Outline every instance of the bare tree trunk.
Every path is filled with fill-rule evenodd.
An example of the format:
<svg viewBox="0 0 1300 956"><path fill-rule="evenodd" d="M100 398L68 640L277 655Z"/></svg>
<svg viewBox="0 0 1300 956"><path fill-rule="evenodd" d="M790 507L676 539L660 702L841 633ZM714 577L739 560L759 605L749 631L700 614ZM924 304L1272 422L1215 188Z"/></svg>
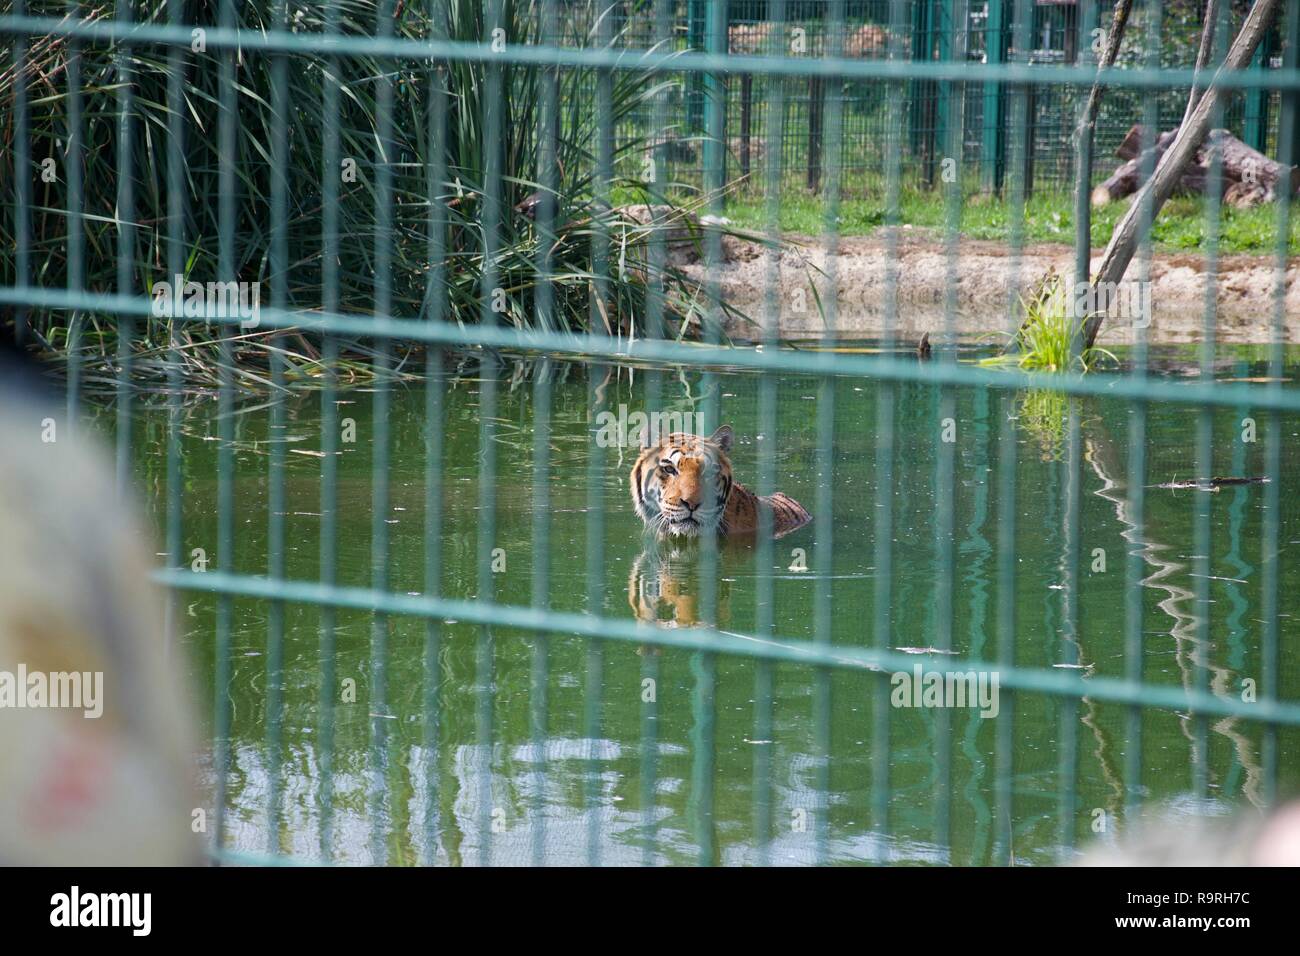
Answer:
<svg viewBox="0 0 1300 956"><path fill-rule="evenodd" d="M1198 88L1202 72L1208 64L1214 40L1215 27L1218 15L1218 0L1207 0L1203 29L1194 71L1191 90L1181 125L1186 125L1192 114L1199 98Z"/></svg>
<svg viewBox="0 0 1300 956"><path fill-rule="evenodd" d="M1077 155L1075 208L1077 220L1075 281L1087 282L1091 249L1091 210L1090 203L1093 143L1102 90L1100 75L1094 81L1076 131ZM1098 64L1098 72L1113 66L1116 59L1133 4L1133 0L1116 0L1110 29L1106 35L1106 43Z"/></svg>
<svg viewBox="0 0 1300 956"><path fill-rule="evenodd" d="M1256 0L1221 66L1187 122L1181 125L1177 136L1151 178L1137 194L1112 234L1097 274L1097 284L1122 280L1136 250L1138 224L1144 204L1149 201L1153 220L1172 193L1186 168L1194 159L1209 128L1213 111L1225 93L1216 81L1224 71L1243 69L1248 65L1280 5L1280 0ZM1086 320L1084 331L1084 348L1093 346L1105 314L1095 313Z"/></svg>
<svg viewBox="0 0 1300 956"><path fill-rule="evenodd" d="M1115 62L1133 5L1133 0L1116 0L1111 27L1106 36L1106 44L1098 64L1098 71L1111 67ZM1081 133L1086 127L1088 136L1092 135L1099 109L1102 86L1099 78L1092 85L1080 128Z"/></svg>

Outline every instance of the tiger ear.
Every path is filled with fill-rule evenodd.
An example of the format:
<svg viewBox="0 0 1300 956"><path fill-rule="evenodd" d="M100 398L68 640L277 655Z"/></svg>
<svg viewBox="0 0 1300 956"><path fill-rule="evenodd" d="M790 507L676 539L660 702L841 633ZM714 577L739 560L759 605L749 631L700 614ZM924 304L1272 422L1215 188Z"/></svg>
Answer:
<svg viewBox="0 0 1300 956"><path fill-rule="evenodd" d="M709 441L719 446L723 452L730 452L733 443L734 435L731 426L727 425L721 425L710 437Z"/></svg>

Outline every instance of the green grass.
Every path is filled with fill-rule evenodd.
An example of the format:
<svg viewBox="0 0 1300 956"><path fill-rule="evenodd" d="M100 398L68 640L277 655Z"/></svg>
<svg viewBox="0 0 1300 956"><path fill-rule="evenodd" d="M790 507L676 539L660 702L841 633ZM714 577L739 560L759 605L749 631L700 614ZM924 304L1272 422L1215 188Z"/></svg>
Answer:
<svg viewBox="0 0 1300 956"><path fill-rule="evenodd" d="M1277 210L1275 204L1246 209L1224 206L1221 211L1220 252L1268 255L1276 251ZM1177 196L1165 205L1154 225L1153 238L1158 251L1203 251L1210 233L1203 199ZM1074 242L1073 196L1065 190L1037 192L1026 203L1024 213L1024 239L1025 245ZM957 230L964 239L1010 242L1013 210L1010 200L982 195L974 188L964 189ZM883 188L849 184L841 201L838 220L841 236L871 236L885 225L885 201ZM782 193L779 223L782 232L816 236L825 230L826 216L824 199L791 183ZM943 192L910 187L900 191L898 223L920 229L943 231L948 221ZM738 229L765 230L768 216L766 199L749 189L730 199L726 215ZM1129 203L1117 202L1092 210L1091 239L1093 248L1103 248ZM1290 233L1290 254L1300 254L1300 209L1293 209Z"/></svg>

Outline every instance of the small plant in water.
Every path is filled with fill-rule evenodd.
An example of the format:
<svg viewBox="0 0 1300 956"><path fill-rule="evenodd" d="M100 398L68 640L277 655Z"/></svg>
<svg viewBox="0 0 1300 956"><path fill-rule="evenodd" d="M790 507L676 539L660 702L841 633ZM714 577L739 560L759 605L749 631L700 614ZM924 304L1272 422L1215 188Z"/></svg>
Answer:
<svg viewBox="0 0 1300 956"><path fill-rule="evenodd" d="M1071 355L1072 344L1081 327L1081 322L1075 315L1066 285L1058 273L1050 271L1029 298L1021 297L1024 318L1004 354L981 360L984 365L1015 365L1025 370L1055 372L1069 371L1076 367L1083 372L1091 371L1103 358L1117 361L1111 352L1095 346L1084 350L1076 357Z"/></svg>

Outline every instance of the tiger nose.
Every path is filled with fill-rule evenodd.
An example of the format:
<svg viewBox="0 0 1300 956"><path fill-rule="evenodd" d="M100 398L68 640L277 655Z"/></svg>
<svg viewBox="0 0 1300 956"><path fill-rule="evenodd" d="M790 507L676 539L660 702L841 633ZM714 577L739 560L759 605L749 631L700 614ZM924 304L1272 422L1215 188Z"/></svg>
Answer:
<svg viewBox="0 0 1300 956"><path fill-rule="evenodd" d="M700 506L700 499L693 500L684 497L681 502L687 507L689 512L693 512Z"/></svg>

